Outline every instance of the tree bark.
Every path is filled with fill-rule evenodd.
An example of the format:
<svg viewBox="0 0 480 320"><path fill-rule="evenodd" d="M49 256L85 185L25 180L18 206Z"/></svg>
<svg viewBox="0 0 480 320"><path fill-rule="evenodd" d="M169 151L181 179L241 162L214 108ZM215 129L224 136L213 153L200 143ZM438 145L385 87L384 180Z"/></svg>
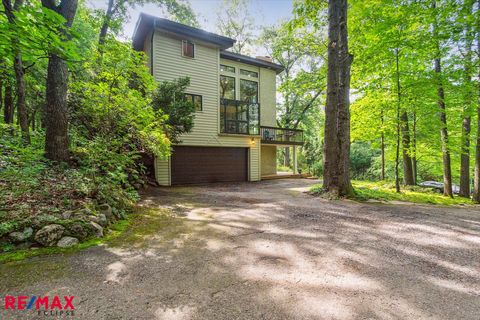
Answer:
<svg viewBox="0 0 480 320"><path fill-rule="evenodd" d="M471 89L472 65L472 48L473 38L472 29L469 22L465 22L465 29L466 41L465 46L466 52L464 62L464 83L466 86L466 93L464 99L464 111L463 109L464 116L462 124L461 151L460 185L459 195L468 198L470 197L470 144L471 122L471 108L473 97ZM474 1L468 0L470 1L465 1L466 11L467 16L472 15Z"/></svg>
<svg viewBox="0 0 480 320"><path fill-rule="evenodd" d="M22 135L22 140L29 145L30 141L30 137L28 123L28 114L26 106L26 88L25 84L23 62L18 43L18 39L12 39L12 46L15 55L13 65L15 73L16 85L16 105L18 118L18 122L20 126ZM11 26L16 25L14 11L18 11L23 4L23 0L16 0L13 9L10 0L2 0L5 9L5 13Z"/></svg>
<svg viewBox="0 0 480 320"><path fill-rule="evenodd" d="M290 147L285 147L284 158L284 166L286 167L290 167Z"/></svg>
<svg viewBox="0 0 480 320"><path fill-rule="evenodd" d="M381 131L381 180L385 180L385 136L383 128L384 128L384 118L383 111L382 109L381 120L381 126L382 124Z"/></svg>
<svg viewBox="0 0 480 320"><path fill-rule="evenodd" d="M4 106L4 120L6 124L13 124L13 118L14 108L12 88L11 84L7 83L5 87Z"/></svg>
<svg viewBox="0 0 480 320"><path fill-rule="evenodd" d="M46 121L45 125L46 129L45 152L45 156L54 161L67 161L69 157L68 142L67 96L68 82L68 70L66 62L60 57L54 53L50 53L49 58L48 65L46 89ZM67 28L71 26L77 9L77 0L62 0L57 7L55 0L42 0L42 5L47 8L55 11L67 19L65 24Z"/></svg>
<svg viewBox="0 0 480 320"><path fill-rule="evenodd" d="M477 88L478 92L477 101L477 135L476 140L475 161L474 187L473 197L472 197L475 202L480 203L480 64L478 65ZM480 18L477 13L476 29L477 43L477 51L480 52ZM480 0L477 0L477 9L480 10Z"/></svg>
<svg viewBox="0 0 480 320"><path fill-rule="evenodd" d="M441 124L440 132L441 136L442 153L443 163L444 196L453 197L452 187L451 164L450 153L448 145L448 134L446 114L446 110L444 89L442 79L440 44L438 38L438 25L437 18L435 18L433 28L433 36L436 42L436 56L434 60L436 79L437 77L437 93L438 99L437 103L439 108L439 116ZM436 1L435 0L431 3L434 10L436 7Z"/></svg>
<svg viewBox="0 0 480 320"><path fill-rule="evenodd" d="M325 191L340 196L351 196L353 193L353 188L351 184L349 170L350 132L349 95L350 83L350 68L353 58L348 49L347 12L348 5L346 0L329 0L328 9L328 17L329 21L328 32L329 41L328 48L328 64L327 97L325 112L324 173L324 179L323 184Z"/></svg>
<svg viewBox="0 0 480 320"><path fill-rule="evenodd" d="M113 15L114 9L114 0L109 0L107 9L103 18L103 22L101 28L99 36L99 42L98 40L99 48L100 52L103 52L102 46L104 45L110 24Z"/></svg>
<svg viewBox="0 0 480 320"><path fill-rule="evenodd" d="M396 118L397 122L396 135L396 144L395 167L395 184L396 192L400 194L399 162L400 144L401 122L400 110L401 108L401 85L400 81L399 62L399 50L397 47L395 50L396 72L397 99L397 113Z"/></svg>
<svg viewBox="0 0 480 320"><path fill-rule="evenodd" d="M412 161L412 170L414 185L418 184L417 183L417 177L418 173L417 168L417 156L416 158L417 152L417 116L416 109L413 113L413 139L412 146L413 150Z"/></svg>

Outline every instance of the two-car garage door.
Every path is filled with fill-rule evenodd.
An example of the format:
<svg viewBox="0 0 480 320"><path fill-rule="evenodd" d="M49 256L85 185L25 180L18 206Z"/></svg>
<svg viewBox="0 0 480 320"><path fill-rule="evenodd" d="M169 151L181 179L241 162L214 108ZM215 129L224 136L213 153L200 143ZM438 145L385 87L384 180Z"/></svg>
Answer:
<svg viewBox="0 0 480 320"><path fill-rule="evenodd" d="M222 182L247 181L248 173L248 148L220 147L203 147L175 146L172 154L171 163L171 177L172 185L199 183Z"/></svg>

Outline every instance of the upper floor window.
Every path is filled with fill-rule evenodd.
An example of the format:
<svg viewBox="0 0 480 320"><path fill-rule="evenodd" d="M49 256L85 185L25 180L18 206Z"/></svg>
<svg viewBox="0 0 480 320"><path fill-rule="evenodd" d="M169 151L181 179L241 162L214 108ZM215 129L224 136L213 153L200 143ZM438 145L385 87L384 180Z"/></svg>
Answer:
<svg viewBox="0 0 480 320"><path fill-rule="evenodd" d="M186 40L182 40L182 54L185 58L186 57L194 58L195 54L195 47L193 42Z"/></svg>
<svg viewBox="0 0 480 320"><path fill-rule="evenodd" d="M257 103L258 101L258 83L254 81L244 80L246 79L241 79L240 82L240 100L243 101L253 103Z"/></svg>
<svg viewBox="0 0 480 320"><path fill-rule="evenodd" d="M240 74L246 76L256 78L258 78L258 73L256 72L240 69Z"/></svg>
<svg viewBox="0 0 480 320"><path fill-rule="evenodd" d="M203 109L203 100L201 95L189 94L185 94L185 98L188 99L186 100L192 102L195 108L195 111L202 111Z"/></svg>
<svg viewBox="0 0 480 320"><path fill-rule="evenodd" d="M220 78L220 91L221 97L222 99L226 99L235 100L235 78L221 75Z"/></svg>
<svg viewBox="0 0 480 320"><path fill-rule="evenodd" d="M233 67L225 65L220 65L220 71L223 72L235 73L235 67Z"/></svg>

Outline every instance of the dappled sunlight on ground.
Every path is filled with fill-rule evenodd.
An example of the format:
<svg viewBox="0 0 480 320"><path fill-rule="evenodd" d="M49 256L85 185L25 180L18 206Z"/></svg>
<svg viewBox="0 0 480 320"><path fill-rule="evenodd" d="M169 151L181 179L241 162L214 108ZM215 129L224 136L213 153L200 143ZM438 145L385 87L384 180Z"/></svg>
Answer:
<svg viewBox="0 0 480 320"><path fill-rule="evenodd" d="M67 264L66 270L79 270L75 276L66 272L54 280L46 274L34 283L25 284L13 290L32 292L67 282L82 302L77 311L86 319L353 319L476 319L480 305L480 215L477 207L463 208L363 204L350 201L328 201L301 193L315 180L275 180L252 184L245 183L175 188L152 188L145 193L141 205L144 210L128 231L109 245L90 249L70 256L52 258Z"/></svg>

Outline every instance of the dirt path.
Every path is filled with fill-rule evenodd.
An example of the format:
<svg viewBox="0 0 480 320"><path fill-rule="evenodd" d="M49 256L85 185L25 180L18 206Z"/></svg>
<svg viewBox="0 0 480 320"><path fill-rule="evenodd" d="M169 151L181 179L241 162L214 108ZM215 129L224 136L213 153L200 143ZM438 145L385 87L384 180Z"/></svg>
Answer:
<svg viewBox="0 0 480 320"><path fill-rule="evenodd" d="M93 248L72 254L29 259L23 262L0 265L2 295L75 295L76 319L363 319L480 319L480 214L478 208L453 208L405 205L363 204L347 201L325 201L302 193L312 180L278 180L247 184L224 184L201 187L149 189L143 196L142 206L148 209L129 231L107 246ZM35 315L33 311L2 310L1 319L26 318Z"/></svg>

